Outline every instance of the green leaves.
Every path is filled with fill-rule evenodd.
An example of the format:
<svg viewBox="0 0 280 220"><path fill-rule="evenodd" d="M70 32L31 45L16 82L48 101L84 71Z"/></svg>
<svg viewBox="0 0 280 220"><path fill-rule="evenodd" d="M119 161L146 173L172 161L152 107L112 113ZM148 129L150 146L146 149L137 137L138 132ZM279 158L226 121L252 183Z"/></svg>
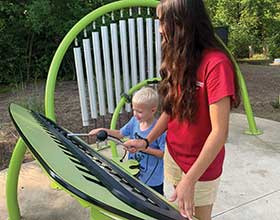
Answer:
<svg viewBox="0 0 280 220"><path fill-rule="evenodd" d="M262 53L262 47L268 46L271 53L270 54L272 58L278 56L270 49L280 47L279 43L277 43L279 29L280 15L280 2L277 0L230 0L232 1L224 0L206 0L213 22L215 26L228 25L230 28L229 47L237 58L248 57L248 49L249 45L253 46L256 52Z"/></svg>
<svg viewBox="0 0 280 220"><path fill-rule="evenodd" d="M89 12L98 7L114 0L97 1L87 0L83 1L71 0L23 0L19 1L11 0L2 0L0 3L0 63L0 84L18 83L22 81L29 81L35 79L45 79L54 53L62 39L74 24ZM64 74L71 74L72 65L67 62L63 62L62 67L63 72L59 75L64 77Z"/></svg>

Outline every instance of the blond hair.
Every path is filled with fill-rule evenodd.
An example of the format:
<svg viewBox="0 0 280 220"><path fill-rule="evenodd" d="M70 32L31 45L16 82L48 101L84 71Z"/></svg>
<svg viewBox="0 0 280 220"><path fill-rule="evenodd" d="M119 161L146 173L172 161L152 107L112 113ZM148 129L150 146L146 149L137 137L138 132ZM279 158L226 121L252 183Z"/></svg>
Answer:
<svg viewBox="0 0 280 220"><path fill-rule="evenodd" d="M158 107L159 99L159 97L157 91L150 87L142 87L141 89L135 92L132 99L132 103L139 104L144 104L148 105L152 107Z"/></svg>

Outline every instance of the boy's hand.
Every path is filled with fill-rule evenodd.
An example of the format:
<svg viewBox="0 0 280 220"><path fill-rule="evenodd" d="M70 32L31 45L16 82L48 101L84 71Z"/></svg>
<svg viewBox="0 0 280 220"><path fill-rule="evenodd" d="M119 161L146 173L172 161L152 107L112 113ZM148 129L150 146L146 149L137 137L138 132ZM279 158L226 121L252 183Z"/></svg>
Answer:
<svg viewBox="0 0 280 220"><path fill-rule="evenodd" d="M92 136L96 136L98 132L102 130L107 130L104 128L96 128L98 129L94 129L89 132L89 135Z"/></svg>

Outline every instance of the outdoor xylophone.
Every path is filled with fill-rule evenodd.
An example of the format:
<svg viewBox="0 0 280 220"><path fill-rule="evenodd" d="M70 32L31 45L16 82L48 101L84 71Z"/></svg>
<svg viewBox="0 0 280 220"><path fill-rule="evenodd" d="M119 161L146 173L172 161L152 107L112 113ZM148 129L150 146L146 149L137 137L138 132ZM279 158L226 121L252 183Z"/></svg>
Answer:
<svg viewBox="0 0 280 220"><path fill-rule="evenodd" d="M26 109L16 104L11 104L9 109L11 117L20 135L34 156L39 162L41 166L45 169L52 179L76 196L92 204L126 219L133 220L147 220L151 219L170 220L179 220L184 219L177 210L160 195L150 189L134 177L123 170L114 163L101 155L82 140L75 136L67 136L70 132L38 113Z"/></svg>

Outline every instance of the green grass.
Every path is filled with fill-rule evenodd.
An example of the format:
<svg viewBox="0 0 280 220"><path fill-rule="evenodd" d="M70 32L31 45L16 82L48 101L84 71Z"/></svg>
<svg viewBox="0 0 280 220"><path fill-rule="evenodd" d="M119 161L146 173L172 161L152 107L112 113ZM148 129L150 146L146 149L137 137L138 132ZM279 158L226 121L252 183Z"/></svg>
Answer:
<svg viewBox="0 0 280 220"><path fill-rule="evenodd" d="M256 54L251 58L241 58L236 60L240 63L246 63L256 65L268 65L273 61L270 58L266 57L262 54Z"/></svg>
<svg viewBox="0 0 280 220"><path fill-rule="evenodd" d="M243 59L237 59L238 63L246 63L254 65L268 65L273 62L271 61L273 60L267 59L259 59L245 58Z"/></svg>
<svg viewBox="0 0 280 220"><path fill-rule="evenodd" d="M272 101L271 104L273 108L278 109L280 108L280 94L279 97L275 100L277 101Z"/></svg>
<svg viewBox="0 0 280 220"><path fill-rule="evenodd" d="M38 96L32 95L33 96L25 97L24 97L19 100L18 104L28 109L32 110L36 112L44 113L44 98L42 96Z"/></svg>
<svg viewBox="0 0 280 220"><path fill-rule="evenodd" d="M3 94L11 92L13 88L11 86L5 85L0 85L0 94Z"/></svg>

